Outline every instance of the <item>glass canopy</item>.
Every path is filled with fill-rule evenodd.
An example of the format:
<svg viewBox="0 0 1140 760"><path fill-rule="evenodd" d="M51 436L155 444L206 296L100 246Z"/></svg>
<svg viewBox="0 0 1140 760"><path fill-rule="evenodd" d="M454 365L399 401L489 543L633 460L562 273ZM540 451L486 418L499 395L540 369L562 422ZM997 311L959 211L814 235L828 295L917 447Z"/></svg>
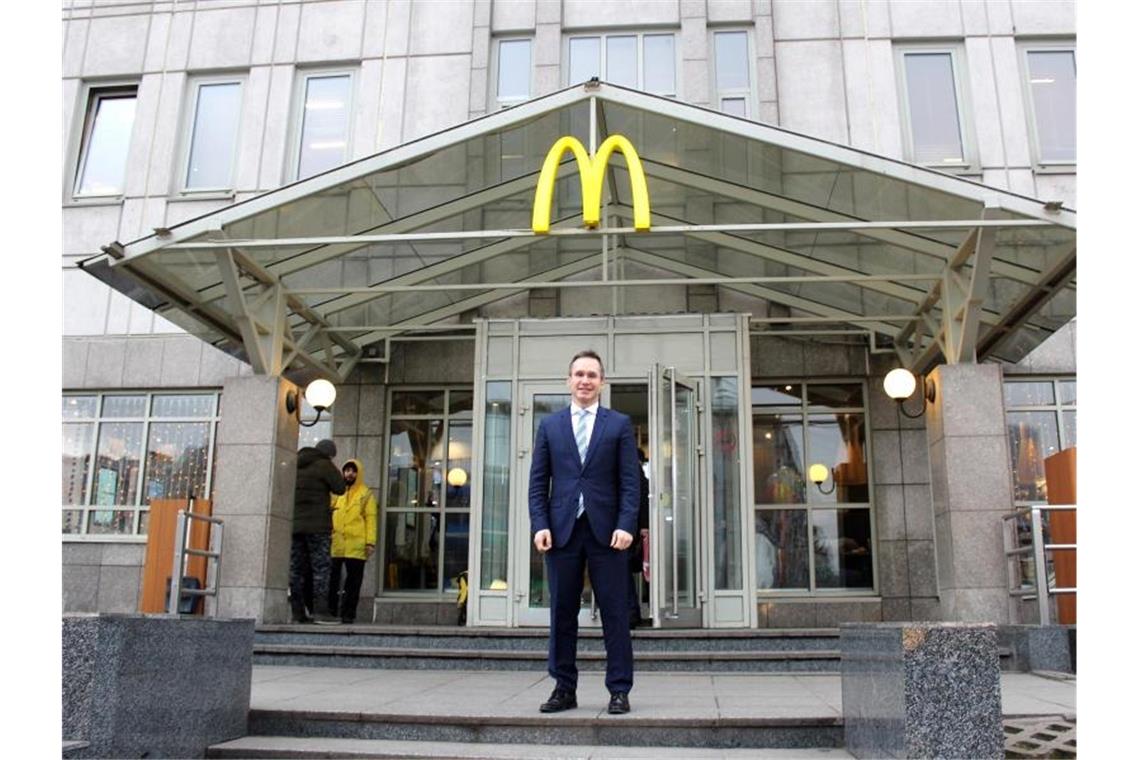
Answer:
<svg viewBox="0 0 1140 760"><path fill-rule="evenodd" d="M214 345L248 359L257 336L284 322L285 354L279 372L309 366L336 373L338 365L315 357L317 346L342 362L360 354L362 347L397 334L456 326L493 307L495 316L526 316L526 300L515 297L529 289L702 284L734 292L721 302L754 315L757 330L778 331L790 325L865 331L879 346L894 344L922 372L941 359L936 337L950 280L971 283L977 305L977 360L1017 361L1075 315L1076 213L1052 204L737 117L603 83L588 82L351 163L124 245L115 242L82 268ZM633 204L625 158L616 153L607 165L601 229L584 230L577 164L566 154L556 185L549 236L530 230L536 183L547 152L559 137L572 135L588 148L615 133L628 137L640 157L649 190L653 229L633 232Z"/></svg>

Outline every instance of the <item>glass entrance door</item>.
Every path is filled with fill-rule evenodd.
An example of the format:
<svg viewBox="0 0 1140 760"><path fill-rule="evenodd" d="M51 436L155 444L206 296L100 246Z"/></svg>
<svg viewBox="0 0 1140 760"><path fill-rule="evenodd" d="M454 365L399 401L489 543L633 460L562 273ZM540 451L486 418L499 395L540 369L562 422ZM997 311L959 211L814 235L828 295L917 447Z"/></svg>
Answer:
<svg viewBox="0 0 1140 760"><path fill-rule="evenodd" d="M701 593L697 569L700 565L698 446L698 385L672 368L654 365L650 373L650 432L651 452L650 545L652 613L655 627L698 627L702 626Z"/></svg>
<svg viewBox="0 0 1140 760"><path fill-rule="evenodd" d="M523 579L516 586L515 594L516 610L516 624L523 626L548 626L550 621L549 606L549 590L544 556L535 549L529 521L528 490L533 444L540 423L547 417L570 405L570 397L565 382L559 383L530 383L522 385L523 410L520 418L522 426L518 440L523 441L525 448L520 454L520 487L516 490L518 502L516 512L518 523L514 535L525 537L525 548L521 540L516 555L518 559L516 578ZM600 616L594 604L592 591L587 573L583 591L579 619L579 626L600 626Z"/></svg>

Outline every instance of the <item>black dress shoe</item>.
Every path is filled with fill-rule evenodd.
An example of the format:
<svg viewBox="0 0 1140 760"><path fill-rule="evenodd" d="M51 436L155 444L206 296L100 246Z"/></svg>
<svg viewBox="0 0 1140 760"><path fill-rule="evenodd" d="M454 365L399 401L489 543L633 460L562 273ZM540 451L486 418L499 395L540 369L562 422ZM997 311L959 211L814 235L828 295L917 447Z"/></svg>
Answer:
<svg viewBox="0 0 1140 760"><path fill-rule="evenodd" d="M577 707L576 696L576 692L557 688L555 688L547 701L540 706L540 712L545 713L559 712Z"/></svg>
<svg viewBox="0 0 1140 760"><path fill-rule="evenodd" d="M630 706L627 693L617 692L612 694L609 703L607 712L610 714L621 714L630 712Z"/></svg>

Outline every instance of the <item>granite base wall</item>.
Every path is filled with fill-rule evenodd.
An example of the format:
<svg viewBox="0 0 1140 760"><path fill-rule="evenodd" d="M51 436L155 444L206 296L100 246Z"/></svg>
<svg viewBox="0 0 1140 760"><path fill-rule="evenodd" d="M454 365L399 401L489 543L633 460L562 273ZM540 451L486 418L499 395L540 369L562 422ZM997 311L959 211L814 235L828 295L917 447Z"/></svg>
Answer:
<svg viewBox="0 0 1140 760"><path fill-rule="evenodd" d="M208 745L246 735L251 685L254 621L167 617L158 615L100 615L63 615L62 658L63 740L88 743L69 756L88 758L121 757L204 757Z"/></svg>
<svg viewBox="0 0 1140 760"><path fill-rule="evenodd" d="M1048 626L1028 625L1007 625L998 627L997 633L999 646L1008 648L1011 652L1010 665L1011 669L1022 671L1049 671L1076 674L1075 649L1075 626L1052 625Z"/></svg>

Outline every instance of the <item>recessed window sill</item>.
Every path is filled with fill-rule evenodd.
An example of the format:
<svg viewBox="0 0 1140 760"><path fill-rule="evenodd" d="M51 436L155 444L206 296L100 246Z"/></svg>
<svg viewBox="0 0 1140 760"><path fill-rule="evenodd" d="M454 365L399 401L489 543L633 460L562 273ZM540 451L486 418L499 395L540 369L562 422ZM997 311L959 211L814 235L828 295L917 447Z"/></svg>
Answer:
<svg viewBox="0 0 1140 760"><path fill-rule="evenodd" d="M1075 163L1071 164L1039 164L1034 167L1035 174L1052 175L1077 175L1077 168Z"/></svg>
<svg viewBox="0 0 1140 760"><path fill-rule="evenodd" d="M124 199L124 195L108 195L104 196L73 196L64 200L64 207L101 207L122 205Z"/></svg>
<svg viewBox="0 0 1140 760"><path fill-rule="evenodd" d="M237 191L232 190L204 191L182 191L169 197L169 202L201 201L224 200L234 200Z"/></svg>

